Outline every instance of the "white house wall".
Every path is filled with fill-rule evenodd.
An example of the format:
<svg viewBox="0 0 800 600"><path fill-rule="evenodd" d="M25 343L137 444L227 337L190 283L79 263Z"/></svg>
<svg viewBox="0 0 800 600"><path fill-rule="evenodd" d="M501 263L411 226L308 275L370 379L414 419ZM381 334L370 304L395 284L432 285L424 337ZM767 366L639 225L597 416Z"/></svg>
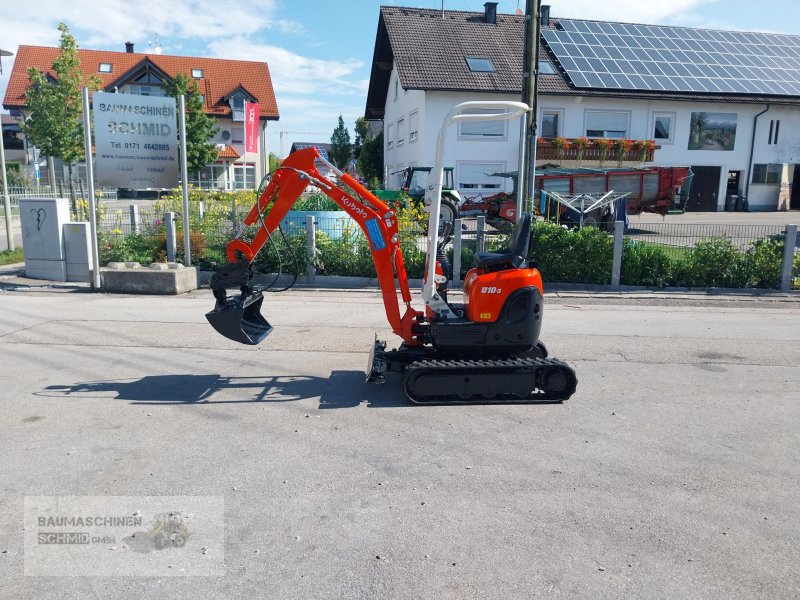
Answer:
<svg viewBox="0 0 800 600"><path fill-rule="evenodd" d="M626 137L633 139L653 139L654 112L674 113L672 142L659 142L661 147L655 153L653 164L663 166L709 166L722 168L717 196L717 210L724 210L728 171L741 171L740 192L745 193L750 175L750 155L753 132L754 117L767 107L761 104L693 103L679 101L556 96L539 95L539 121L543 110L562 110L559 135L573 139L585 135L586 110L608 110L630 112L629 127ZM394 89L397 73L393 69L386 101L384 123L384 158L389 178L386 186L393 189L399 186L400 176L390 174L410 165L432 165L434 158L436 137L447 112L458 103L473 100L518 100L520 96L509 94L479 94L464 92L428 92L400 89L395 100ZM786 163L792 165L800 162L800 107L773 106L758 119L753 156L753 164ZM519 120L507 123L507 132L503 140L459 140L457 124L452 126L446 137L445 165L456 167L456 178L460 164L492 162L502 166L505 171L518 169ZM733 150L688 150L692 112L737 113L735 141ZM749 190L749 210L774 210L777 205L779 185L752 183ZM409 115L415 110L419 113L419 133L416 142L408 142ZM777 143L768 144L770 120L780 120L780 135ZM403 145L397 146L397 121L402 118L405 123L405 139ZM387 134L389 124L395 139L391 148Z"/></svg>

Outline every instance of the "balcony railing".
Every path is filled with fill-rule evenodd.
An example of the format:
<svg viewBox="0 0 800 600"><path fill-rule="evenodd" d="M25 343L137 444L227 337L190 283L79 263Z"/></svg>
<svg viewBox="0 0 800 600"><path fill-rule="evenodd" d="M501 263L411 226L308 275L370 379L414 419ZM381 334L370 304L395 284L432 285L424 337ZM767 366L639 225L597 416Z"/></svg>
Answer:
<svg viewBox="0 0 800 600"><path fill-rule="evenodd" d="M652 162L654 158L654 152L658 148L653 141L645 140L626 140L630 148L621 152L614 144L618 140L609 140L611 145L605 149L605 153L596 144L594 140L589 140L589 145L581 150L576 143L576 138L559 138L563 140L560 147L555 143L552 138L538 138L537 143L537 151L536 156L537 160L546 160L611 163L620 162Z"/></svg>

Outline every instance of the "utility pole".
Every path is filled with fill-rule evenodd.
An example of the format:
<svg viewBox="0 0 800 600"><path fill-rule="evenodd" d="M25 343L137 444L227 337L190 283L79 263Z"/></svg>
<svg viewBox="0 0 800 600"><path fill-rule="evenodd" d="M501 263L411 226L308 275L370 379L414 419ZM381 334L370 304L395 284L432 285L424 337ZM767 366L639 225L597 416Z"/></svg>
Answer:
<svg viewBox="0 0 800 600"><path fill-rule="evenodd" d="M534 177L536 153L537 107L539 52L540 24L540 0L526 0L524 49L523 64L523 86L522 101L530 107L525 119L524 146L520 143L526 158L526 169L519 176L522 195L522 212L529 212L531 208L531 200L534 189Z"/></svg>

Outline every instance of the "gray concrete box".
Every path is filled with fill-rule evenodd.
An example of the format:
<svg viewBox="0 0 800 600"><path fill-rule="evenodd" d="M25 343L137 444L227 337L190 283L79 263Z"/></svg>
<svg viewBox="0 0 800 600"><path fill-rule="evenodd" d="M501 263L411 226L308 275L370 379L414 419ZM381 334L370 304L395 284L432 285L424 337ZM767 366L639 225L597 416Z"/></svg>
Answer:
<svg viewBox="0 0 800 600"><path fill-rule="evenodd" d="M40 198L31 197L20 199L20 214L26 272L27 277L58 281L66 281L66 260L63 239L63 224L69 221L69 206L67 198Z"/></svg>
<svg viewBox="0 0 800 600"><path fill-rule="evenodd" d="M67 281L74 282L91 282L92 262L90 224L85 222L70 222L63 225Z"/></svg>

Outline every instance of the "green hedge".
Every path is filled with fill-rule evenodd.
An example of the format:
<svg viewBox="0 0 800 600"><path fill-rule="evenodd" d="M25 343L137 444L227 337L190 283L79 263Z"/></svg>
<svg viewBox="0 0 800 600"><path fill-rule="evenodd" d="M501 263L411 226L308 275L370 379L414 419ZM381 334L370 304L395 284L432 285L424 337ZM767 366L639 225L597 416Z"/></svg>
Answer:
<svg viewBox="0 0 800 600"><path fill-rule="evenodd" d="M747 249L738 249L729 239L712 237L699 242L684 253L681 258L673 258L662 248L646 242L637 242L626 238L623 243L621 281L623 285L656 287L677 286L708 288L714 287L756 288L774 289L779 286L784 243L783 236L773 236L752 242ZM576 230L545 222L536 222L533 227L529 256L529 261L538 263L545 282L558 282L610 284L613 246L613 237L593 227ZM794 254L794 286L800 286L800 255Z"/></svg>

